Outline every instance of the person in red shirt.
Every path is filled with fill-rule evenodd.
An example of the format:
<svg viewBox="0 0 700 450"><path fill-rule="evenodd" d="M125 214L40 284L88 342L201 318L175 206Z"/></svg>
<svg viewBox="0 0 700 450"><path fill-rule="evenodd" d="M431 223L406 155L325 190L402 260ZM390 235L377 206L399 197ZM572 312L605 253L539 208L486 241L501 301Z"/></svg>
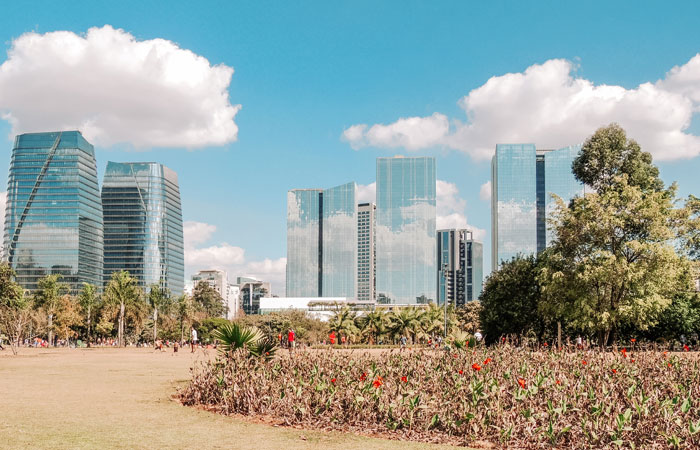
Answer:
<svg viewBox="0 0 700 450"><path fill-rule="evenodd" d="M292 353L295 346L295 332L290 328L288 332L288 344L290 353Z"/></svg>

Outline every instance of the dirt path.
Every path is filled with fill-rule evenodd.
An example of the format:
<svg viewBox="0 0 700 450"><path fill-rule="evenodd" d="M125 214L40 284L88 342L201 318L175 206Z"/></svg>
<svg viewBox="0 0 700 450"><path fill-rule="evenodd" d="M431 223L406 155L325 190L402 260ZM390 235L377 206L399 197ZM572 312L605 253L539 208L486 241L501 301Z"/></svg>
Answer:
<svg viewBox="0 0 700 450"><path fill-rule="evenodd" d="M176 449L180 448L275 449L397 449L442 448L438 446L374 439L334 432L326 433L275 427L248 422L182 406L171 398L177 386L189 378L189 368L194 362L212 356L201 351L193 355L189 351L173 356L172 352L156 353L149 349L23 349L18 357L9 356L9 349L0 353L0 448L123 448Z"/></svg>

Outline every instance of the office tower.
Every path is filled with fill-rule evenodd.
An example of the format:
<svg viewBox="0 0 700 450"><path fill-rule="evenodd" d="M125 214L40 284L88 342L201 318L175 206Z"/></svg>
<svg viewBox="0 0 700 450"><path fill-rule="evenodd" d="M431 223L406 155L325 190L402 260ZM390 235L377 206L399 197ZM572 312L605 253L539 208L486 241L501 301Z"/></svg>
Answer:
<svg viewBox="0 0 700 450"><path fill-rule="evenodd" d="M102 205L104 213L104 282L108 283L114 271L126 270L139 281L139 285L146 290L154 283L168 289L175 298L183 293L184 284L183 228L180 198L177 175L174 171L158 163L128 163L108 162L104 177L102 192Z"/></svg>
<svg viewBox="0 0 700 450"><path fill-rule="evenodd" d="M231 305L229 297L229 286L227 274L224 270L212 269L214 270L202 270L191 276L194 287L203 282L206 283L216 291L221 297L224 303L227 307L227 312L225 317L231 319L232 314L235 314L237 310L235 305Z"/></svg>
<svg viewBox="0 0 700 450"><path fill-rule="evenodd" d="M474 240L471 231L464 229L450 229L448 230L438 230L437 234L438 304L443 305L445 301L456 306L463 306L468 302L478 299L482 290L483 274L483 244Z"/></svg>
<svg viewBox="0 0 700 450"><path fill-rule="evenodd" d="M271 283L248 277L237 277L237 284L239 288L240 297L239 298L245 314L259 314L260 310L260 298L270 295L271 289Z"/></svg>
<svg viewBox="0 0 700 450"><path fill-rule="evenodd" d="M583 193L583 185L576 180L571 170L572 163L580 150L580 146L572 146L556 150L537 150L534 144L498 144L492 160L492 270L496 270L500 263L511 259L518 254L528 255L544 250L553 237L547 226L547 218L555 206L552 194L556 194L566 202L575 196Z"/></svg>
<svg viewBox="0 0 700 450"><path fill-rule="evenodd" d="M321 295L321 275L320 277L322 252L321 246L322 190L318 189L295 189L289 191L287 195L287 254L286 277L286 297L317 297Z"/></svg>
<svg viewBox="0 0 700 450"><path fill-rule="evenodd" d="M26 290L34 293L39 279L50 274L60 274L73 295L80 290L84 281L102 289L103 247L103 226L94 148L87 142L79 131L59 132L35 133L22 134L16 137L10 163L4 235L4 258L17 273L17 282Z"/></svg>
<svg viewBox="0 0 700 450"><path fill-rule="evenodd" d="M287 280L286 293L288 297L320 297L324 296L355 297L356 293L357 241L357 217L356 184L352 182L325 190L315 189L296 189L288 192L287 270Z"/></svg>
<svg viewBox="0 0 700 450"><path fill-rule="evenodd" d="M358 207L357 232L357 300L362 301L374 301L376 290L375 278L376 274L376 249L375 228L376 206L374 203L360 203Z"/></svg>
<svg viewBox="0 0 700 450"><path fill-rule="evenodd" d="M376 294L378 303L404 304L427 303L436 299L436 190L436 170L435 159L431 157L402 157L377 158L376 262Z"/></svg>

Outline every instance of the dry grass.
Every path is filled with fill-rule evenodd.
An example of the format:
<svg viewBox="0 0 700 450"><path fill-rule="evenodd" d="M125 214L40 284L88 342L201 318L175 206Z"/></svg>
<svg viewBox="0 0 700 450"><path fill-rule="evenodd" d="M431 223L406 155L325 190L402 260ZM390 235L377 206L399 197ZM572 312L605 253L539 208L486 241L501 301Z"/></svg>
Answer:
<svg viewBox="0 0 700 450"><path fill-rule="evenodd" d="M0 403L3 409L0 424L0 448L161 448L310 449L314 448L352 450L357 449L397 449L442 448L438 446L375 439L337 432L320 432L268 426L181 406L172 396L178 386L183 385L190 377L189 368L198 360L204 360L214 356L201 351L193 356L188 351L174 356L170 353L156 353L148 349L22 349L20 356L13 357L8 350L0 352Z"/></svg>

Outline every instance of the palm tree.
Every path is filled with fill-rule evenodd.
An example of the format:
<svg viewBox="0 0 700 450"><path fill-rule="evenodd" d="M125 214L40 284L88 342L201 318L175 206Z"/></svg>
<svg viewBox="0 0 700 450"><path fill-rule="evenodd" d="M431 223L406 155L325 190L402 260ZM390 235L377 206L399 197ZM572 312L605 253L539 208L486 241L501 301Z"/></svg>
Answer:
<svg viewBox="0 0 700 450"><path fill-rule="evenodd" d="M180 323L181 337L180 341L182 342L184 339L184 328L185 322L191 321L193 316L195 312L195 307L194 302L191 297L184 293L177 301L176 307L177 309L177 316Z"/></svg>
<svg viewBox="0 0 700 450"><path fill-rule="evenodd" d="M387 323L387 315L385 311L381 309L377 309L357 318L358 328L360 328L362 332L368 334L370 344L375 343L378 341L380 335L385 331Z"/></svg>
<svg viewBox="0 0 700 450"><path fill-rule="evenodd" d="M105 297L108 302L119 307L118 316L118 341L120 346L124 346L124 331L126 312L126 307L132 308L142 298L142 292L138 285L137 280L130 276L129 272L123 270L118 272L114 272L105 290Z"/></svg>
<svg viewBox="0 0 700 450"><path fill-rule="evenodd" d="M86 316L87 332L87 345L90 346L91 338L91 328L93 316L99 304L100 300L99 296L96 293L96 287L88 283L84 283L78 299L80 304Z"/></svg>
<svg viewBox="0 0 700 450"><path fill-rule="evenodd" d="M264 357L266 360L272 358L277 349L277 345L275 340L265 336L260 330L255 327L251 327L241 326L236 323L225 323L213 332L214 337L220 341L219 351L225 355L230 356L238 349L247 349L249 356Z"/></svg>
<svg viewBox="0 0 700 450"><path fill-rule="evenodd" d="M161 288L158 284L153 284L150 289L148 300L149 305L153 311L153 340L154 346L157 339L157 328L159 311L167 314L172 305L169 289L165 288Z"/></svg>
<svg viewBox="0 0 700 450"><path fill-rule="evenodd" d="M439 335L443 334L444 330L444 325L445 313L443 308L434 303L429 303L426 309L424 309L420 318L422 331L428 336Z"/></svg>
<svg viewBox="0 0 700 450"><path fill-rule="evenodd" d="M390 315L389 322L390 323L389 327L394 337L405 336L414 339L415 335L418 331L420 326L420 311L416 308L402 308L397 311L399 312L394 312Z"/></svg>
<svg viewBox="0 0 700 450"><path fill-rule="evenodd" d="M62 294L67 290L67 285L58 281L63 277L59 274L52 274L38 280L38 289L35 295L35 300L38 305L44 308L48 316L48 336L49 346L53 345L53 333L54 335L53 319L59 308Z"/></svg>
<svg viewBox="0 0 700 450"><path fill-rule="evenodd" d="M355 324L356 313L350 310L350 307L347 305L336 311L329 321L329 327L330 331L334 331L340 334L349 335L357 332L358 330Z"/></svg>

